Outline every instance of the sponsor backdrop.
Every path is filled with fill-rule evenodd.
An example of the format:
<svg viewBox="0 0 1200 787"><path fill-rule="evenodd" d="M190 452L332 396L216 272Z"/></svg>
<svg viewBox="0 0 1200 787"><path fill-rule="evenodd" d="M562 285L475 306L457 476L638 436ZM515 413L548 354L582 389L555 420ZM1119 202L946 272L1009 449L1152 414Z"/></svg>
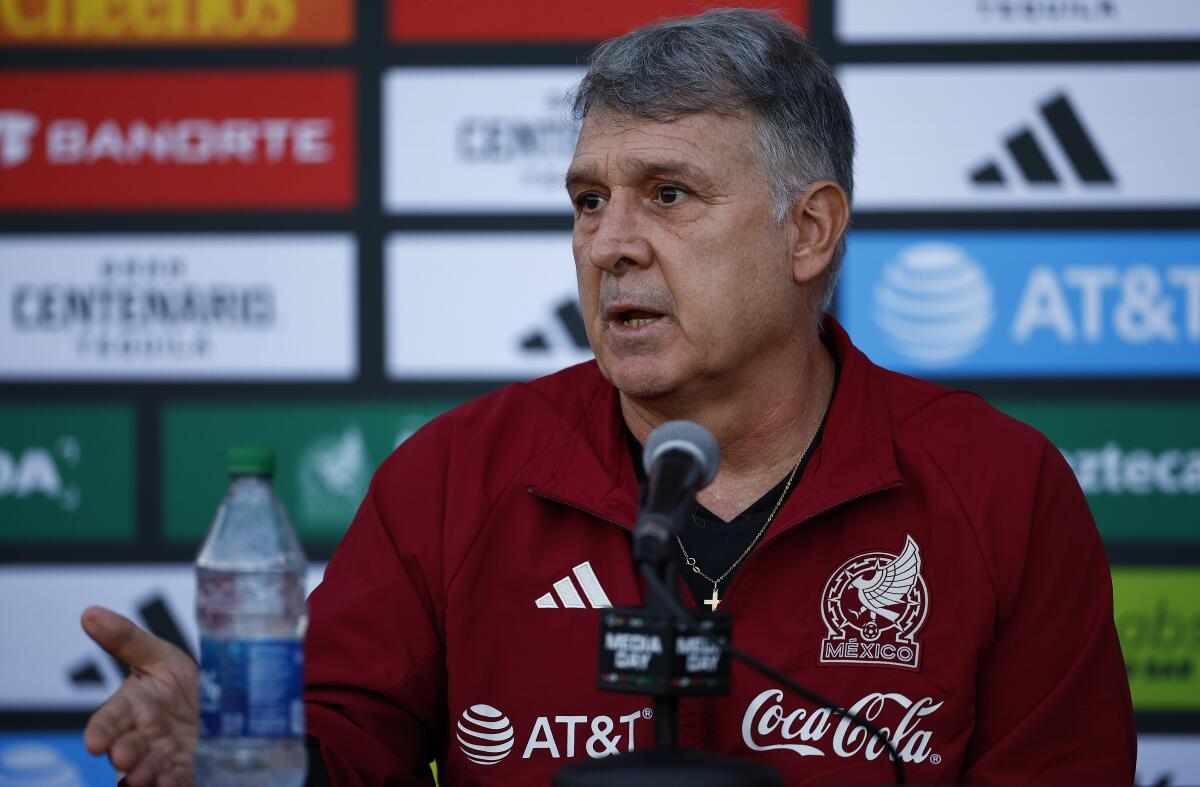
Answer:
<svg viewBox="0 0 1200 787"><path fill-rule="evenodd" d="M278 486L319 574L360 501L374 468L392 448L438 413L507 382L530 378L590 357L574 290L569 205L560 185L577 131L565 101L593 44L639 24L725 0L613 0L602 12L549 0L502 4L481 0L169 0L104 4L82 0L0 1L0 554L0 783L111 784L112 771L81 748L81 722L125 674L78 631L77 613L89 603L106 603L194 651L190 562L225 487L224 452L232 443L269 443L279 452ZM881 364L977 392L1047 434L1066 455L1089 499L1114 566L1115 617L1127 658L1141 737L1140 784L1200 782L1200 192L1195 132L1200 120L1200 5L1190 0L744 0L736 4L773 7L803 27L838 71L856 119L859 143L855 224L835 309L858 344Z"/></svg>

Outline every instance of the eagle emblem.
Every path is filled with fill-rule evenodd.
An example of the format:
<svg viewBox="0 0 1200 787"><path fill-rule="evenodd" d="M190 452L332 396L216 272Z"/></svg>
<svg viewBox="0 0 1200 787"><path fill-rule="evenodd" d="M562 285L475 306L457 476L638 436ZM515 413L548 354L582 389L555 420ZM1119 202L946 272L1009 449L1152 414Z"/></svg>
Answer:
<svg viewBox="0 0 1200 787"><path fill-rule="evenodd" d="M899 553L865 552L851 558L838 567L826 583L821 599L821 613L828 635L822 642L818 661L822 664L871 664L915 669L919 667L920 645L914 637L925 620L928 606L928 594L922 574L922 560L918 543L907 533Z"/></svg>

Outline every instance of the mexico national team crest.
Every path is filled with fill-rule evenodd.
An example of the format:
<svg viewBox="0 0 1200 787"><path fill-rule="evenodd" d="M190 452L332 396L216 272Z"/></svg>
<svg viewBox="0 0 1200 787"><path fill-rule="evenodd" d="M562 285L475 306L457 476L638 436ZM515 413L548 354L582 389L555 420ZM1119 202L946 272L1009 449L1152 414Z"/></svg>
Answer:
<svg viewBox="0 0 1200 787"><path fill-rule="evenodd" d="M915 638L927 615L928 593L921 573L922 561L919 546L908 534L898 554L879 551L864 552L849 559L834 572L825 585L821 603L821 612L828 634L821 644L819 664L868 664L917 669L920 663L920 644Z"/></svg>

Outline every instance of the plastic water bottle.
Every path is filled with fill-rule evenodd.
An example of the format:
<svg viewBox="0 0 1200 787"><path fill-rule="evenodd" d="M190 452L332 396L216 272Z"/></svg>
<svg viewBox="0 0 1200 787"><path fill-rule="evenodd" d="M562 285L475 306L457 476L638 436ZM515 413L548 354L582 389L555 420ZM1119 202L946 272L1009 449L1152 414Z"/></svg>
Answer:
<svg viewBox="0 0 1200 787"><path fill-rule="evenodd" d="M303 640L308 620L304 582L306 560L299 541L271 485L275 462L272 450L260 448L234 448L229 455L230 488L218 511L197 560L197 610L200 634L200 736L196 757L195 772L197 784L275 787L304 784L307 773L303 696Z"/></svg>

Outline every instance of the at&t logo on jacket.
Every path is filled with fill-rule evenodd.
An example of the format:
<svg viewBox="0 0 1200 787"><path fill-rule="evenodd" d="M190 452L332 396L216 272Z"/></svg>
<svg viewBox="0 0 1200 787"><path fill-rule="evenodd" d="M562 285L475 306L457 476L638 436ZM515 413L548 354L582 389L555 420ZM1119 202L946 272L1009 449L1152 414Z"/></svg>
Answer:
<svg viewBox="0 0 1200 787"><path fill-rule="evenodd" d="M527 735L519 757L526 759L540 755L554 759L571 758L584 753L593 759L635 750L637 721L653 719L653 710L648 707L616 718L605 715L570 715L538 716ZM463 711L456 725L456 737L459 748L469 761L477 765L495 765L515 751L516 731L513 724L506 715L494 707L486 704L475 704Z"/></svg>

